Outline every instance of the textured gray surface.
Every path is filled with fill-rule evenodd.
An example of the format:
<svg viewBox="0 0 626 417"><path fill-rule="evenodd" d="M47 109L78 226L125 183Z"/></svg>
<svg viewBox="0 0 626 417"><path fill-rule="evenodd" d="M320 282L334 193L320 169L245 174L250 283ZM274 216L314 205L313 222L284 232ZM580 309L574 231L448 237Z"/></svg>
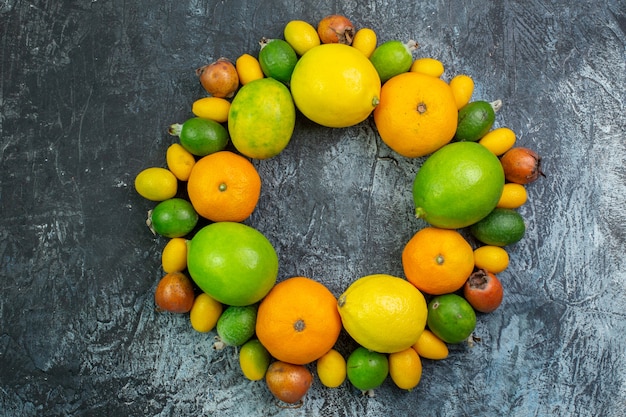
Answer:
<svg viewBox="0 0 626 417"><path fill-rule="evenodd" d="M626 276L625 155L626 5L622 0L569 2L563 0L434 2L340 1L165 1L4 1L0 2L0 338L0 414L6 416L63 415L187 415L342 416L346 415L511 416L622 416L626 399ZM520 210L529 227L525 239L511 248L511 267L501 275L506 293L502 307L493 314L480 316L476 334L483 340L472 348L456 345L444 362L425 361L422 382L412 393L401 392L388 381L368 399L347 384L333 391L315 382L300 410L279 409L263 383L247 382L239 372L236 351L211 352L211 337L193 332L186 317L155 313L152 293L161 274L159 262L164 239L154 238L142 222L151 204L137 195L132 186L135 174L147 166L164 164L164 153L171 140L165 127L188 117L191 102L203 94L192 70L223 55L235 60L243 52L256 54L260 37L279 37L287 21L299 18L313 23L334 12L348 15L358 26L375 28L381 40L415 38L421 45L415 56L433 56L446 64L445 78L465 72L476 80L474 99L503 99L496 125L511 127L518 135L518 144L536 149L543 157L547 177L529 187L529 202ZM329 131L300 118L291 144L280 157L256 163L264 181L260 205L248 223L264 232L280 254L280 279L299 274L323 281L337 295L358 276L378 272L402 275L399 253L408 238L423 225L412 216L410 185L421 161L396 157L380 141L371 120L351 129Z"/></svg>

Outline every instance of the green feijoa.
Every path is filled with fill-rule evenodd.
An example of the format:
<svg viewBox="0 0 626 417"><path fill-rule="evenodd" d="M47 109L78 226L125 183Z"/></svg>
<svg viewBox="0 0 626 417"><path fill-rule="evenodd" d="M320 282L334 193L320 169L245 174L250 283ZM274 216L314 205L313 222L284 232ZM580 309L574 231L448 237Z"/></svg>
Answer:
<svg viewBox="0 0 626 417"><path fill-rule="evenodd" d="M512 209L502 208L496 208L491 212L487 216L470 227L470 233L476 238L485 244L497 246L504 246L516 243L521 240L525 233L525 224L521 215L516 211Z"/></svg>
<svg viewBox="0 0 626 417"><path fill-rule="evenodd" d="M178 136L181 144L187 151L196 156L203 156L223 150L228 143L229 137L228 130L221 124L213 120L197 117L186 120L183 124L172 124L167 131L174 136Z"/></svg>
<svg viewBox="0 0 626 417"><path fill-rule="evenodd" d="M147 223L153 232L168 238L183 237L192 231L196 225L199 219L198 215L189 201L179 198L172 198L161 202L154 207L148 214Z"/></svg>
<svg viewBox="0 0 626 417"><path fill-rule="evenodd" d="M495 118L495 113L494 104L484 101L473 101L464 106L459 110L458 117L457 131L454 138L459 141L469 141L473 142L477 141L487 134L493 125Z"/></svg>

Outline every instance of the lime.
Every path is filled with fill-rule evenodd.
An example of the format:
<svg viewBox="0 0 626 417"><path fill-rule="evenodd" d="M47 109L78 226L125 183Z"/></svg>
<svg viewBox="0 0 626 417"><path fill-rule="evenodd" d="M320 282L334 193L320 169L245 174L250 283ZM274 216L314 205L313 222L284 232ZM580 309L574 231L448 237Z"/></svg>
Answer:
<svg viewBox="0 0 626 417"><path fill-rule="evenodd" d="M446 343L454 344L459 343L467 339L476 327L476 315L471 305L462 297L456 294L451 293L434 297L428 304L428 327L434 334Z"/></svg>
<svg viewBox="0 0 626 417"><path fill-rule="evenodd" d="M501 196L504 185L504 174L502 166L496 156L483 146L473 142L456 142L444 146L429 157L417 173L413 186L413 195L416 208L416 215L434 226L442 228L460 228L468 226L480 220L492 211Z"/></svg>
<svg viewBox="0 0 626 417"><path fill-rule="evenodd" d="M181 237L186 235L192 231L196 225L199 217L190 202L184 199L178 198L173 198L160 202L154 209L149 212L147 223L153 232L165 237L172 238Z"/></svg>
<svg viewBox="0 0 626 417"><path fill-rule="evenodd" d="M218 319L216 328L219 341L214 346L217 350L227 346L241 346L246 342L254 335L257 315L257 305L249 305L245 306L230 306L225 309Z"/></svg>
<svg viewBox="0 0 626 417"><path fill-rule="evenodd" d="M158 167L153 167L142 170L136 177L134 184L137 192L143 197L152 201L161 201L166 200L175 196L178 189L178 182L174 173L167 169Z"/></svg>
<svg viewBox="0 0 626 417"><path fill-rule="evenodd" d="M237 222L217 222L201 228L188 243L188 270L193 280L203 291L224 304L242 306L252 304L262 299L270 290L276 281L278 270L278 257L272 245L262 233L251 227Z"/></svg>
<svg viewBox="0 0 626 417"><path fill-rule="evenodd" d="M469 141L473 142L477 141L487 134L491 128L495 120L495 113L494 108L491 103L484 101L475 101L467 104L460 109L458 115L458 121L457 130L455 135L455 139L461 141Z"/></svg>
<svg viewBox="0 0 626 417"><path fill-rule="evenodd" d="M380 386L386 378L389 372L389 365L387 355L366 349L365 347L359 346L349 356L347 362L347 376L352 385L363 391L371 390Z"/></svg>
<svg viewBox="0 0 626 417"><path fill-rule="evenodd" d="M239 152L251 158L264 159L276 156L288 145L295 127L295 107L289 91L286 86L272 78L265 78L249 82L241 88L231 103L228 119L228 127L232 142Z"/></svg>
<svg viewBox="0 0 626 417"><path fill-rule="evenodd" d="M339 387L345 380L347 371L346 366L346 361L342 355L336 349L332 349L316 361L316 370L321 383L325 386L331 388Z"/></svg>
<svg viewBox="0 0 626 417"><path fill-rule="evenodd" d="M263 73L267 76L275 79L286 84L290 82L293 71L298 59L296 52L289 43L281 39L268 39L264 38L258 43L262 46L259 55L259 62Z"/></svg>
<svg viewBox="0 0 626 417"><path fill-rule="evenodd" d="M525 235L525 224L521 215L516 211L512 209L502 208L496 208L483 219L470 227L470 231L472 235L482 242L489 245L500 246L506 246L518 242Z"/></svg>
<svg viewBox="0 0 626 417"><path fill-rule="evenodd" d="M174 136L178 136L182 146L193 155L204 156L224 149L229 141L228 132L224 126L213 120L197 117L189 119L182 124L172 124L169 128L168 133Z"/></svg>
<svg viewBox="0 0 626 417"><path fill-rule="evenodd" d="M418 46L414 41L410 41L406 44L398 40L389 40L377 47L373 52L369 58L379 74L382 84L394 76L409 71L413 62L412 51Z"/></svg>
<svg viewBox="0 0 626 417"><path fill-rule="evenodd" d="M270 363L271 357L267 350L258 339L251 339L241 346L239 354L239 361L240 367L244 375L247 379L255 381L263 379Z"/></svg>

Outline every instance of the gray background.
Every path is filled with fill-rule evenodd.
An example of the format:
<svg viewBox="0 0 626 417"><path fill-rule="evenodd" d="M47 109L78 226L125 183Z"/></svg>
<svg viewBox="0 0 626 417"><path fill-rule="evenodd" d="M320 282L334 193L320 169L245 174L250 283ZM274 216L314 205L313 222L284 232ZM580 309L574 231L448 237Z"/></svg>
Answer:
<svg viewBox="0 0 626 417"><path fill-rule="evenodd" d="M626 277L625 154L626 4L622 1L411 1L199 1L34 1L4 0L0 2L0 380L0 414L7 416L60 415L179 416L183 415L264 416L422 415L429 416L623 416L626 396ZM506 293L503 305L495 313L479 316L476 346L452 346L450 358L439 362L424 360L423 378L417 390L402 393L389 380L369 399L347 384L332 391L315 382L300 410L280 409L262 382L248 382L240 373L235 349L214 353L210 348L213 336L192 331L187 316L155 313L153 294L160 275L160 252L167 241L152 236L143 223L151 204L133 191L134 176L146 166L164 166L165 150L174 139L166 134L167 125L189 118L191 102L204 95L193 70L222 56L235 60L241 53L257 54L260 37L280 37L287 21L300 18L314 24L331 12L349 16L358 27L373 27L381 41L415 39L422 45L414 55L435 57L446 65L445 80L461 72L471 75L477 83L473 99L504 100L495 126L508 126L518 134L518 145L530 147L542 154L547 177L529 186L529 202L519 210L528 224L525 239L510 248L511 266L501 276ZM301 274L322 281L337 295L359 276L381 272L402 276L400 253L407 240L424 224L412 217L411 182L423 159L407 160L392 153L379 139L371 119L350 129L324 129L300 117L290 146L276 158L255 163L264 181L259 207L247 222L265 233L280 254L279 279ZM346 354L353 346L344 334L337 346Z"/></svg>

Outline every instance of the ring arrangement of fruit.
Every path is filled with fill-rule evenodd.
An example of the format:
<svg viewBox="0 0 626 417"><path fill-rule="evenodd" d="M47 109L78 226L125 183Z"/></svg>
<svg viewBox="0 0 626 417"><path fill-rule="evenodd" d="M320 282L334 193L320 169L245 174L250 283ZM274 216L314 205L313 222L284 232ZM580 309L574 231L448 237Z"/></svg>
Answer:
<svg viewBox="0 0 626 417"><path fill-rule="evenodd" d="M397 387L408 391L419 385L423 360L440 360L448 357L448 345L471 341L478 313L489 313L500 307L504 289L497 275L507 268L510 260L505 247L521 240L525 233L525 222L516 209L527 201L526 186L542 175L539 156L530 149L514 146L516 135L510 128L493 126L501 102L471 101L474 85L472 78L462 74L443 81L444 65L434 58L413 58L417 43L392 40L378 44L376 33L368 28L357 29L347 17L333 14L322 19L316 26L295 19L284 26L284 39L261 39L258 58L245 52L234 63L224 57L195 71L207 96L193 102L191 119L169 126L169 133L178 139L166 150L166 168L150 167L135 176L136 192L157 204L148 214L147 224L154 233L169 239L162 252L162 267L165 274L156 287L155 304L160 311L188 314L192 328L199 332L217 331L214 348L238 347L242 375L251 380L264 380L276 398L287 404L299 404L312 383L314 372L325 387L336 388L346 381L368 395L389 377ZM276 157L290 142L296 123L296 111L323 127L339 128L357 125L372 116L380 139L397 154L407 158L426 157L412 182L416 216L428 224L406 242L401 259L405 277L377 274L355 279L337 299L323 283L306 277L292 277L277 283L279 260L272 243L258 230L243 223L255 209L263 182L251 160ZM346 357L335 348L342 328L359 346ZM474 237L471 244L459 229Z"/></svg>

